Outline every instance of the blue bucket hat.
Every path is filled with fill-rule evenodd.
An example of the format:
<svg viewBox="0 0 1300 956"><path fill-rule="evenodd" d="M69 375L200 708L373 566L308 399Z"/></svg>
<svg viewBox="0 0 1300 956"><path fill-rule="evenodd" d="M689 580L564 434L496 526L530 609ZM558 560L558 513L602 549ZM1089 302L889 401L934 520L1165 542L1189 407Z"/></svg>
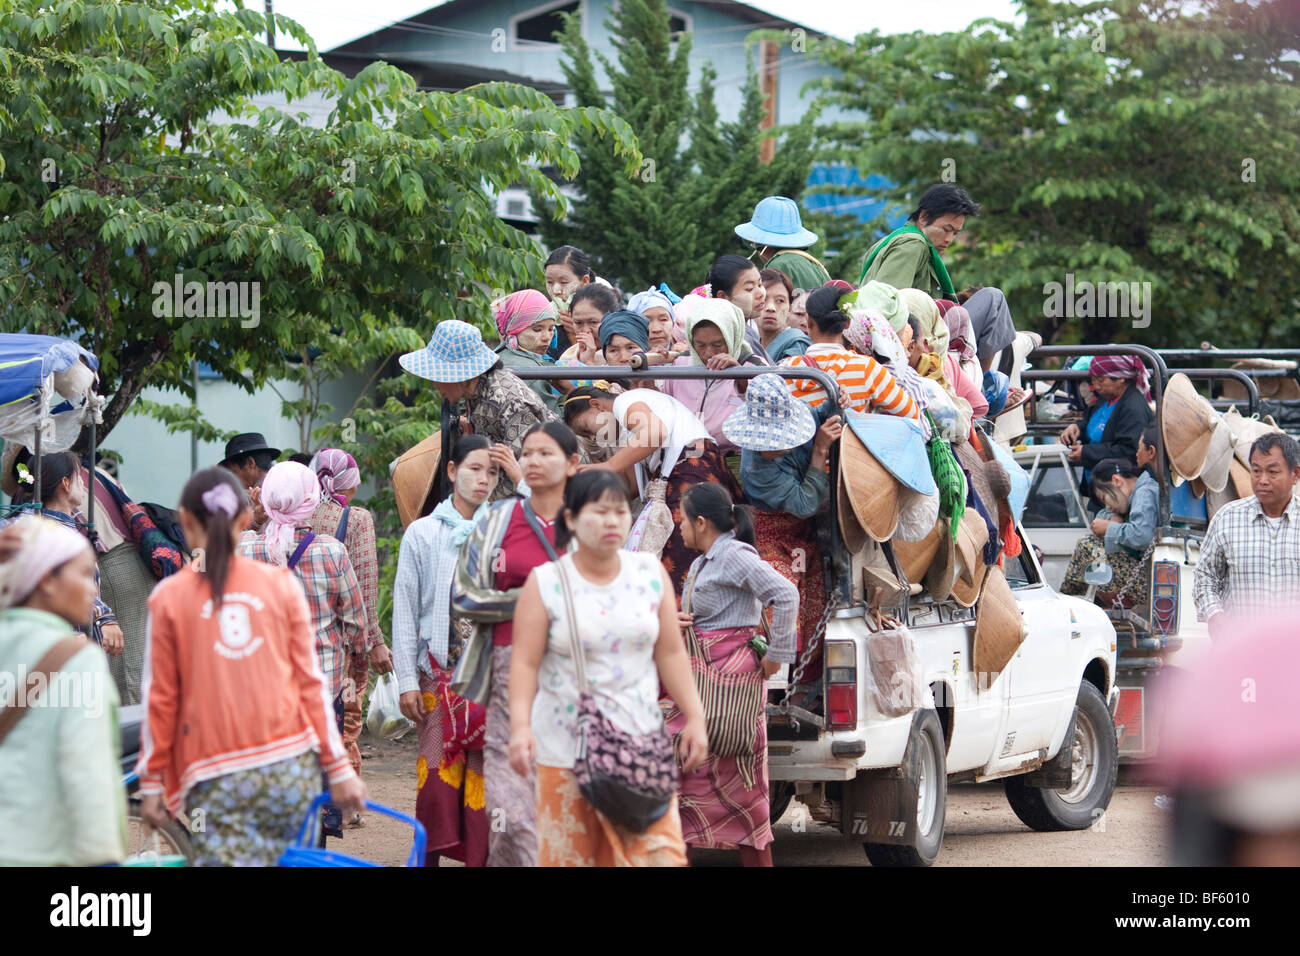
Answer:
<svg viewBox="0 0 1300 956"><path fill-rule="evenodd" d="M449 319L438 323L426 347L400 356L399 363L404 370L427 380L444 383L456 383L473 379L496 364L498 357L483 341L481 332L475 327L463 321Z"/></svg>
<svg viewBox="0 0 1300 956"><path fill-rule="evenodd" d="M817 428L812 411L806 403L792 395L780 375L769 373L756 376L751 381L746 392L744 405L732 413L723 423L722 430L725 437L740 448L757 452L768 451L782 451L800 447L815 435Z"/></svg>
<svg viewBox="0 0 1300 956"><path fill-rule="evenodd" d="M791 199L781 196L768 196L757 203L751 220L736 227L734 231L742 239L761 245L783 248L802 248L813 245L818 239L817 235L803 227L797 204Z"/></svg>
<svg viewBox="0 0 1300 956"><path fill-rule="evenodd" d="M938 490L931 471L926 446L919 424L914 420L889 415L860 413L848 410L846 423L867 449L901 484L923 495L934 495Z"/></svg>

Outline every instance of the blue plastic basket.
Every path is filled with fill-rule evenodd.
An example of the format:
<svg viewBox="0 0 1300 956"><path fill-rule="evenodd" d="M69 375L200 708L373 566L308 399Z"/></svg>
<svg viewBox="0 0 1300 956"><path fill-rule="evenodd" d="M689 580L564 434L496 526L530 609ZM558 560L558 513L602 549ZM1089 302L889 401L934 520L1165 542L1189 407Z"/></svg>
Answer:
<svg viewBox="0 0 1300 956"><path fill-rule="evenodd" d="M315 798L309 808L295 843L289 846L280 858L278 865L282 867L379 867L379 864L331 851L318 848L315 845L321 810L328 800L328 793L322 793ZM406 864L409 868L423 866L426 853L427 838L425 828L414 818L385 806L367 801L367 809L399 820L411 826L414 832L413 848Z"/></svg>

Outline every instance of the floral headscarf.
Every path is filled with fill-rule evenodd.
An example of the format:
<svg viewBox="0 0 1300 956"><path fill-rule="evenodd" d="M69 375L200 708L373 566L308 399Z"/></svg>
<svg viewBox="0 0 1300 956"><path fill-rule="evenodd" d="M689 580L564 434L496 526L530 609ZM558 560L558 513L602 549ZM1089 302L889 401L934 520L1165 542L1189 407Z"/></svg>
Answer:
<svg viewBox="0 0 1300 956"><path fill-rule="evenodd" d="M328 448L319 450L311 460L310 467L317 477L323 494L331 497L341 505L346 507L346 500L340 493L360 485L359 469L353 456L340 449Z"/></svg>
<svg viewBox="0 0 1300 956"><path fill-rule="evenodd" d="M905 349L889 322L878 312L854 310L850 323L843 334L845 341L864 354L881 356L885 364L902 389L915 400L920 410L924 410L929 404L929 393L916 370L912 369L908 363ZM931 431L928 422L923 415L921 423L924 436L928 441Z"/></svg>

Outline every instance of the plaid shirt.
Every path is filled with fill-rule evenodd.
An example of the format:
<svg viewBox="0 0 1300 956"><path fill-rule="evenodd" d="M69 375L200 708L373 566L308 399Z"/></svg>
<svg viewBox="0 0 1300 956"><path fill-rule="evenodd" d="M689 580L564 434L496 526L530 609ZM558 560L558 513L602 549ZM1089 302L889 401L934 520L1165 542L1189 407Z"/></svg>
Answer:
<svg viewBox="0 0 1300 956"><path fill-rule="evenodd" d="M366 613L359 584L344 546L332 537L317 537L306 550L293 572L302 584L307 599L318 657L332 699L342 691L347 646L361 647L366 628ZM247 530L239 539L238 554L265 563L272 563L264 536ZM309 529L299 528L295 530L292 548L296 548Z"/></svg>
<svg viewBox="0 0 1300 956"><path fill-rule="evenodd" d="M1194 580L1194 593L1198 620L1206 621L1219 612L1230 613L1235 620L1244 620L1264 614L1300 600L1300 500L1293 496L1274 531L1255 496L1225 504L1212 518L1202 543Z"/></svg>
<svg viewBox="0 0 1300 956"><path fill-rule="evenodd" d="M350 511L344 544L358 581L366 614L365 644L362 653L385 643L378 616L378 585L379 575L377 559L376 537L373 516L367 509L353 506ZM331 498L325 497L309 520L310 531L335 538L344 508Z"/></svg>

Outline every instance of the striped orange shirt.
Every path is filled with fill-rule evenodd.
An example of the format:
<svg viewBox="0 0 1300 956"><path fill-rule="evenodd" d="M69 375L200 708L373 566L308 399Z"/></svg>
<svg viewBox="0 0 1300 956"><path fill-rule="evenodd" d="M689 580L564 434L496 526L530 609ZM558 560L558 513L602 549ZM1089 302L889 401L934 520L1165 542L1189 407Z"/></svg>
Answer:
<svg viewBox="0 0 1300 956"><path fill-rule="evenodd" d="M804 355L793 356L780 362L784 366L805 366L818 367L832 375L849 396L849 408L862 412L874 412L908 418L919 419L919 410L914 399L903 390L888 369L873 358L830 344L811 345ZM813 379L790 381L791 392L815 408L827 400L823 388Z"/></svg>

